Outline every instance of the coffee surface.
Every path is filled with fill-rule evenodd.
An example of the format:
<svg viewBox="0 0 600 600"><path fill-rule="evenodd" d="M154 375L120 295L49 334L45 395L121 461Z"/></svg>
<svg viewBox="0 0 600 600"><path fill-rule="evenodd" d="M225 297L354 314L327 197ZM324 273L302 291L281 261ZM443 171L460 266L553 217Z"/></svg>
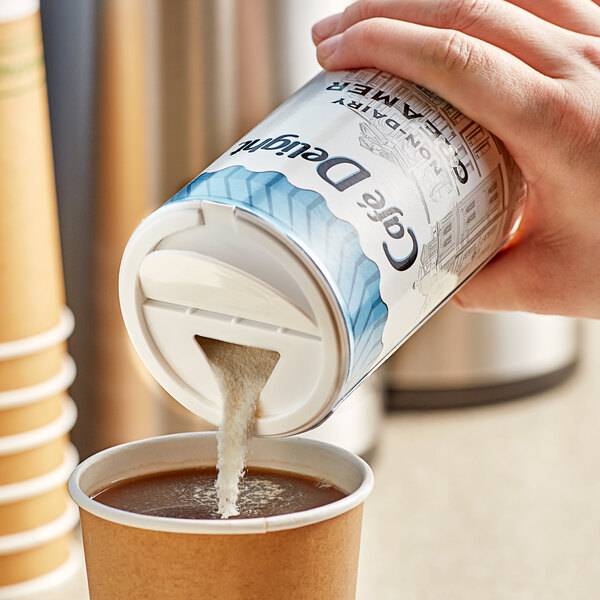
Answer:
<svg viewBox="0 0 600 600"><path fill-rule="evenodd" d="M108 506L140 514L174 518L197 519L219 519L217 492L215 486L217 472L215 468L199 468L191 470L170 471L122 481L96 494L94 499ZM346 494L327 482L308 477L275 470L250 468L240 481L237 503L238 515L231 518L248 518L263 517L293 513L321 506L343 498Z"/></svg>

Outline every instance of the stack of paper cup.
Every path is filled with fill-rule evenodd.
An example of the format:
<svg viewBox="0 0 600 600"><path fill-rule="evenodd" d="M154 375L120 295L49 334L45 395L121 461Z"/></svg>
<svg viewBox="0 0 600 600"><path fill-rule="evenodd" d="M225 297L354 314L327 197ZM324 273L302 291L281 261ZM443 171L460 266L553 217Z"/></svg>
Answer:
<svg viewBox="0 0 600 600"><path fill-rule="evenodd" d="M70 577L77 566L77 551L71 547L71 533L79 520L66 491L66 480L78 461L77 453L69 441L69 433L76 419L76 408L67 391L75 376L75 365L64 349L64 341L73 329L73 317L67 309L63 309L62 316L57 326L41 334L0 344L0 374L9 373L8 369L2 371L6 364L18 364L36 356L53 356L47 350L54 348L60 351L58 371L38 383L39 375L25 370L20 371L21 381L35 381L28 386L14 387L15 377L0 377L0 598L16 598L27 592L46 589Z"/></svg>
<svg viewBox="0 0 600 600"><path fill-rule="evenodd" d="M42 591L67 576L75 564L70 547L71 532L79 520L66 492L66 480L77 462L77 454L69 442L69 433L76 419L76 407L66 392L75 375L75 366L66 349L66 341L73 329L73 315L65 305L45 80L39 8L34 0L0 0L0 457L0 598L16 598L36 590Z"/></svg>

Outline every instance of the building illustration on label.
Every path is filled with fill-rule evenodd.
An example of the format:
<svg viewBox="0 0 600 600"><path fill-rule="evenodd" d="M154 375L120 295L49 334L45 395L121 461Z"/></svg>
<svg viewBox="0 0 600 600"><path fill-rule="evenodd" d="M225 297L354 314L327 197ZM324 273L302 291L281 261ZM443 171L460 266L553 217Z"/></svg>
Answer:
<svg viewBox="0 0 600 600"><path fill-rule="evenodd" d="M429 312L439 302L439 298L451 293L458 283L468 276L476 266L491 257L501 242L504 234L503 226L505 213L503 181L498 167L439 221L432 225L432 239L422 247L418 276L413 285L426 299L421 313Z"/></svg>
<svg viewBox="0 0 600 600"><path fill-rule="evenodd" d="M430 91L411 84L383 72L362 70L336 74L336 81L326 88L334 93L332 102L342 105L360 117L358 140L363 148L400 168L405 178L411 181L418 193L430 231L429 241L422 240L418 273L411 287L424 297L421 316L428 313L480 264L489 258L497 249L505 234L505 222L508 210L507 193L499 164L485 177L478 163L492 150L499 151L493 135L471 120L447 102ZM436 217L436 206L452 206L446 214Z"/></svg>

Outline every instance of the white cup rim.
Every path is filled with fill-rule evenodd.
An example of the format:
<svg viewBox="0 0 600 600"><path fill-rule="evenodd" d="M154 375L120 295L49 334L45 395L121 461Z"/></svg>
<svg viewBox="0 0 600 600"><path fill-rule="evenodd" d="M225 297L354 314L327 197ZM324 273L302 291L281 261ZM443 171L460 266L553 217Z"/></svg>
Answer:
<svg viewBox="0 0 600 600"><path fill-rule="evenodd" d="M12 503L45 493L67 482L70 475L78 463L79 456L75 447L70 443L66 450L63 462L56 468L40 476L19 482L10 484L0 485L0 505Z"/></svg>
<svg viewBox="0 0 600 600"><path fill-rule="evenodd" d="M38 527L21 532L2 536L0 536L0 555L4 555L22 552L49 542L54 540L74 529L79 520L79 512L76 505L72 502L68 500L66 510L56 519Z"/></svg>
<svg viewBox="0 0 600 600"><path fill-rule="evenodd" d="M84 510L104 520L140 529L176 533L221 535L258 534L301 527L327 520L345 513L362 504L372 489L374 480L372 471L366 462L351 452L324 442L298 438L253 438L250 443L250 454L258 449L267 456L276 455L277 451L286 450L288 455L319 454L332 463L342 464L352 471L352 476L361 482L342 499L319 507L295 513L259 518L221 520L179 519L137 514L108 506L92 499L88 494L96 493L98 489L83 491L81 479L91 470L101 468L106 463L117 464L120 455L139 452L151 445L167 448L176 444L188 445L194 442L214 443L216 448L216 432L192 432L155 437L120 445L100 452L82 462L71 475L68 486L72 499ZM255 460L251 458L249 462L258 466L288 470L318 477L319 464L315 465L303 463L299 460L298 464L274 462L265 459ZM157 464L144 464L146 474L160 471ZM336 473L325 475L336 486ZM165 470L164 453L161 470ZM112 480L114 484L123 477ZM201 458L196 464L203 465Z"/></svg>
<svg viewBox="0 0 600 600"><path fill-rule="evenodd" d="M28 598L54 589L74 577L76 572L83 568L84 563L82 550L80 544L74 540L69 543L69 555L66 561L55 569L45 574L19 583L4 586L0 586L0 600L17 600L21 598Z"/></svg>
<svg viewBox="0 0 600 600"><path fill-rule="evenodd" d="M7 436L0 436L0 456L16 453L31 449L49 442L69 432L75 423L77 416L77 409L73 400L70 396L62 402L61 414L56 419L41 427L24 432Z"/></svg>
<svg viewBox="0 0 600 600"><path fill-rule="evenodd" d="M35 335L10 341L0 343L0 360L5 360L12 359L42 351L50 347L66 340L71 334L74 328L74 316L71 310L65 305L61 311L60 318L58 324L51 329Z"/></svg>
<svg viewBox="0 0 600 600"><path fill-rule="evenodd" d="M8 409L32 403L52 396L69 388L75 379L76 373L76 366L72 357L68 355L62 359L61 370L55 375L37 384L26 387L0 392L0 410Z"/></svg>

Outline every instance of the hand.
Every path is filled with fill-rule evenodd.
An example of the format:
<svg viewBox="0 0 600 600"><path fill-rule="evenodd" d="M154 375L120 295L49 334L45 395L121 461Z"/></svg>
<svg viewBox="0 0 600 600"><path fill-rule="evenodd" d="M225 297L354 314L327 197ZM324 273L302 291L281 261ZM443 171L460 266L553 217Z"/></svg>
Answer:
<svg viewBox="0 0 600 600"><path fill-rule="evenodd" d="M396 74L431 89L501 138L521 168L528 189L523 221L512 243L467 284L455 297L464 308L483 310L515 310L600 318L600 0L361 0L339 14L327 18L313 26L313 36L320 64L328 70L373 67Z"/></svg>

